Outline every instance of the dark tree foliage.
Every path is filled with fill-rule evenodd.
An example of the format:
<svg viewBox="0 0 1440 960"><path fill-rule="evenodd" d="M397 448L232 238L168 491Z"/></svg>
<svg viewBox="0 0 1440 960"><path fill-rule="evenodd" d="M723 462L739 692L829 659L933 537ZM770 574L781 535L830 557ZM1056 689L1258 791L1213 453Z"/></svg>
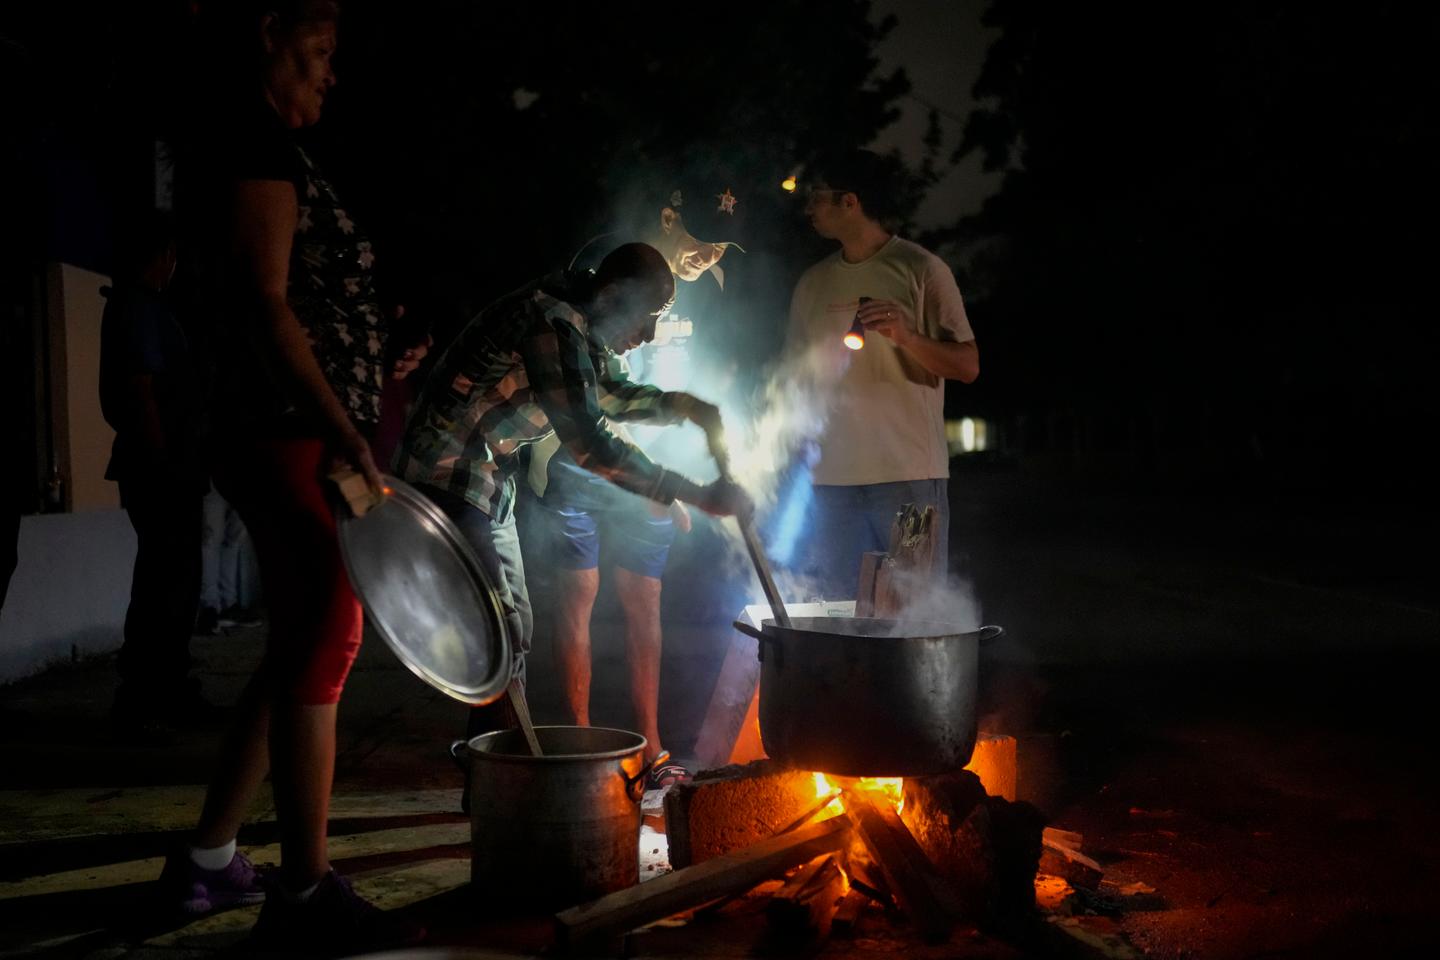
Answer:
<svg viewBox="0 0 1440 960"><path fill-rule="evenodd" d="M1431 241L1436 14L1427 6L1393 2L1338 7L1322 4L1038 4L1016 0L991 0L986 22L1001 31L974 90L983 108L971 115L958 155L979 152L987 169L1006 171L1003 188L981 211L942 236L966 252L962 281L986 329L983 395L993 407L1012 412L1079 414L1116 433L1115 443L1157 448L1198 445L1228 455L1215 461L1231 467L1327 471L1325 452L1363 453L1396 464L1435 412L1435 391L1426 384L1435 309L1423 287Z"/></svg>
<svg viewBox="0 0 1440 960"><path fill-rule="evenodd" d="M847 0L819 5L798 0L740 0L716 8L663 4L531 3L500 6L452 1L439 4L347 5L338 70L342 79L322 127L354 196L363 198L402 246L419 285L468 310L530 276L565 264L582 243L611 226L618 206L638 191L657 198L675 181L728 186L748 205L749 241L762 252L783 251L800 269L823 253L799 212L799 201L778 189L786 175L822 150L867 143L897 115L896 99L909 88L903 72L879 77L874 49L892 25L873 21L868 1ZM352 150L358 136L366 146L358 157Z"/></svg>

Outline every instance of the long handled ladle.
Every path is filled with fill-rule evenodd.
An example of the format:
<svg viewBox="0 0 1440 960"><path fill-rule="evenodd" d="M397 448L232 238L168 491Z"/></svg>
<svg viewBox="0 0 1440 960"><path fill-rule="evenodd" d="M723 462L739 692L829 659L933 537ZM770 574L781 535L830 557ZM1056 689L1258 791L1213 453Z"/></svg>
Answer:
<svg viewBox="0 0 1440 960"><path fill-rule="evenodd" d="M507 688L507 694L525 740L532 756L539 757L544 755L533 726L525 695L518 679L512 679Z"/></svg>
<svg viewBox="0 0 1440 960"><path fill-rule="evenodd" d="M753 517L749 515L737 515L735 519L777 625L788 629L791 624L784 603L773 578L769 562L757 533L754 528ZM724 449L723 440L711 441L711 453L715 460L721 476L725 481L734 482L730 474L728 452Z"/></svg>

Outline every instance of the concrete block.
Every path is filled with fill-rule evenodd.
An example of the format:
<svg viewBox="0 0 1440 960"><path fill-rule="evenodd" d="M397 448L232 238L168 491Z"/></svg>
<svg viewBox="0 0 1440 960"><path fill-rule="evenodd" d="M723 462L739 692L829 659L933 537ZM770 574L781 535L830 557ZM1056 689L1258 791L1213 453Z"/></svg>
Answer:
<svg viewBox="0 0 1440 960"><path fill-rule="evenodd" d="M766 759L741 766L729 766L699 773L694 780L673 786L665 797L666 832L669 839L671 864L678 869L742 848L774 835L816 803L813 774L784 767Z"/></svg>
<svg viewBox="0 0 1440 960"><path fill-rule="evenodd" d="M1001 797L1012 802L1017 801L1017 745L1014 737L1001 734L981 733L977 739L971 760L964 769L976 774L988 795Z"/></svg>

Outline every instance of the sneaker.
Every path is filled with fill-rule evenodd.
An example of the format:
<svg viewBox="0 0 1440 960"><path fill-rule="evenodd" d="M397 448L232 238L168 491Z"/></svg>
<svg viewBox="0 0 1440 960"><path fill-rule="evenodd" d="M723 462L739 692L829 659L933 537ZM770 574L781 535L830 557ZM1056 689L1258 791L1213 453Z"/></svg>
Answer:
<svg viewBox="0 0 1440 960"><path fill-rule="evenodd" d="M417 945L424 940L425 928L393 913L381 910L355 893L349 882L332 869L322 879L310 897L303 901L294 900L278 890L268 898L245 945L246 949L292 952L338 957Z"/></svg>
<svg viewBox="0 0 1440 960"><path fill-rule="evenodd" d="M646 791L662 790L674 784L692 779L691 773L680 763L670 760L666 760L651 767L646 776Z"/></svg>
<svg viewBox="0 0 1440 960"><path fill-rule="evenodd" d="M202 607L198 613L194 630L194 635L207 636L215 636L219 634L221 625L219 612L213 607Z"/></svg>
<svg viewBox="0 0 1440 960"><path fill-rule="evenodd" d="M220 870L206 870L195 864L183 848L168 857L157 884L159 897L166 908L191 916L198 916L234 907L259 903L266 899L266 892L260 874L243 854L237 852L227 866Z"/></svg>

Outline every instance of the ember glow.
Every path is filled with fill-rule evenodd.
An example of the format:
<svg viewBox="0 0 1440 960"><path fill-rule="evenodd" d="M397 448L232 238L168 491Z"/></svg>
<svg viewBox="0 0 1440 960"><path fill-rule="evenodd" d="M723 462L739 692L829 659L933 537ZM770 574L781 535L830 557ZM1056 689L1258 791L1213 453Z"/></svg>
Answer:
<svg viewBox="0 0 1440 960"><path fill-rule="evenodd" d="M903 778L874 778L870 777L854 778L839 777L833 778L820 772L813 773L816 800L830 795L841 789L859 789L882 795L893 805L897 813L903 809ZM837 815L846 811L841 797L837 797L821 811L828 816Z"/></svg>

